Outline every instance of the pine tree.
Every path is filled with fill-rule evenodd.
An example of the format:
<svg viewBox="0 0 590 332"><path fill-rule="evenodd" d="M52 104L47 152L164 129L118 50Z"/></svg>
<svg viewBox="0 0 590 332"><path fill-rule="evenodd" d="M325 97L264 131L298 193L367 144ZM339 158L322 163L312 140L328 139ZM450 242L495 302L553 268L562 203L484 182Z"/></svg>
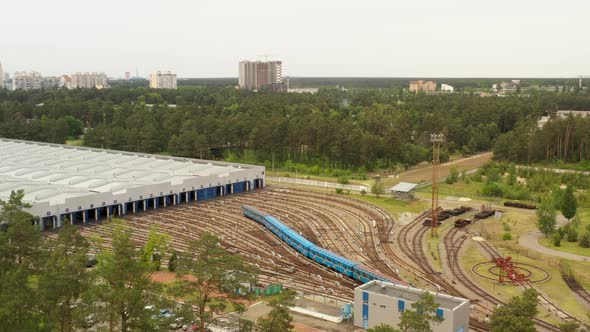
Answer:
<svg viewBox="0 0 590 332"><path fill-rule="evenodd" d="M573 188L570 186L568 186L563 197L563 199L561 209L563 215L569 220L575 216L576 215L577 207L577 202L575 197L573 193Z"/></svg>
<svg viewBox="0 0 590 332"><path fill-rule="evenodd" d="M540 205L536 212L538 220L537 222L538 228L546 237L554 232L556 225L556 213L553 206L551 202L547 200L543 200Z"/></svg>

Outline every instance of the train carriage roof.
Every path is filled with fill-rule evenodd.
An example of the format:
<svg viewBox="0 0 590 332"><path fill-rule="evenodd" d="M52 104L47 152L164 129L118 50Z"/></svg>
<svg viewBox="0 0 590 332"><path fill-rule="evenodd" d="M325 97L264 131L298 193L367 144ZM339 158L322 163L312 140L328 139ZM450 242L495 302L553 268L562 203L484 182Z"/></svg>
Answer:
<svg viewBox="0 0 590 332"><path fill-rule="evenodd" d="M273 216L267 215L265 216L266 220L267 220L277 228L283 231L290 229L279 220Z"/></svg>
<svg viewBox="0 0 590 332"><path fill-rule="evenodd" d="M356 268L363 271L368 272L374 275L397 284L404 285L409 285L409 284L403 281L401 281L391 276L387 275L386 275L367 266L359 263Z"/></svg>
<svg viewBox="0 0 590 332"><path fill-rule="evenodd" d="M342 263L352 267L353 266L357 265L359 263L350 260L339 255L338 255L331 251L322 247L314 246L313 249L316 252L337 261L339 261ZM311 247L310 250L312 250L312 249Z"/></svg>
<svg viewBox="0 0 590 332"><path fill-rule="evenodd" d="M285 234L301 244L305 247L308 248L306 247L314 246L314 244L310 241L301 235L296 231L290 228L289 227L286 231L285 229Z"/></svg>

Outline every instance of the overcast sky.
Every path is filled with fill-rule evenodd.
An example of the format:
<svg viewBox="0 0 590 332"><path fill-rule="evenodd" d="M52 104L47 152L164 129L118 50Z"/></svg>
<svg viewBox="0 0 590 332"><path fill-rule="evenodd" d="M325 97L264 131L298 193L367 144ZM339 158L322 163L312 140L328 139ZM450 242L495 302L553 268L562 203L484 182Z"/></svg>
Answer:
<svg viewBox="0 0 590 332"><path fill-rule="evenodd" d="M173 70L180 77L237 77L238 61L245 59L264 59L261 55L268 54L269 58L283 60L283 74L293 76L475 77L573 77L583 74L590 75L590 0L494 0L490 1L464 0L422 0L418 1L374 0L293 0L289 1L275 0L99 0L3 0L0 11L0 61L8 73L20 70L38 70L44 75L56 75L82 71L103 71L114 77L123 76L125 71L135 72L137 66L141 77L153 70Z"/></svg>

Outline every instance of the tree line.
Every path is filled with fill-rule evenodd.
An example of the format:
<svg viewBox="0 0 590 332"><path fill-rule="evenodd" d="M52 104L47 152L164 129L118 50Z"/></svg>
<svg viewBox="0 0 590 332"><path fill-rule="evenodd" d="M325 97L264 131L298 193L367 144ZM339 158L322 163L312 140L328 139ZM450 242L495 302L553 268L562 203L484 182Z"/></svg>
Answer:
<svg viewBox="0 0 590 332"><path fill-rule="evenodd" d="M334 89L322 89L316 94L283 94L257 93L222 87L181 87L177 90L151 90L145 87L119 86L108 89L13 91L0 91L0 136L4 137L61 143L85 133L83 144L89 146L152 153L167 153L180 156L213 159L233 158L240 161L281 165L289 162L325 168L357 169L363 167L368 170L390 167L394 165L410 165L430 160L430 133L444 133L446 141L443 156L453 153L468 154L495 148L501 158L530 161L528 138L530 125L547 112L561 108L590 109L590 97L586 94L538 92L530 95L482 98L468 94L434 95L408 94L399 89L356 89L345 91ZM562 158L586 158L588 149L584 134L584 125L559 126L556 143L543 150ZM556 125L550 124L543 130L548 131ZM542 149L533 149L538 155Z"/></svg>
<svg viewBox="0 0 590 332"><path fill-rule="evenodd" d="M250 296L246 285L254 282L258 272L257 268L244 262L240 256L227 253L219 244L219 239L211 234L203 233L200 238L191 242L187 251L174 254L169 269L177 272L179 278L174 282L166 285L154 281L151 276L160 266L160 257L168 256L169 246L167 237L154 228L149 233L145 246L137 246L132 239L131 229L121 220L114 220L105 238L84 238L76 227L68 223L54 236L44 237L34 228L32 215L22 210L30 206L22 201L23 191L12 192L9 201L0 201L0 218L4 225L0 237L0 331L56 331L67 332L85 330L97 324L109 331L167 331L171 325L195 325L202 331L231 304L234 312L238 314L245 310L244 304L238 300ZM174 309L175 315L163 314L161 309ZM184 299L184 304L175 303L174 298ZM96 260L90 261L91 253L96 253Z"/></svg>
<svg viewBox="0 0 590 332"><path fill-rule="evenodd" d="M522 163L553 163L559 161L569 163L586 162L590 160L590 117L576 116L571 114L565 118L558 118L553 114L553 118L540 128L534 124L523 125L512 131L499 136L494 146L495 158L502 160L507 160Z"/></svg>

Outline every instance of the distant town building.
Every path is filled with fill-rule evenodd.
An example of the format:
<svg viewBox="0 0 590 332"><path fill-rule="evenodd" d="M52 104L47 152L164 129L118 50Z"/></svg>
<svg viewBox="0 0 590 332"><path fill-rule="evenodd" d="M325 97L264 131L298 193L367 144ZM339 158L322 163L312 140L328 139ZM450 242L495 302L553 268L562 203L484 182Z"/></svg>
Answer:
<svg viewBox="0 0 590 332"><path fill-rule="evenodd" d="M126 81L130 80L131 76L131 73L129 72L125 72L125 80L128 80Z"/></svg>
<svg viewBox="0 0 590 332"><path fill-rule="evenodd" d="M450 85L446 84L441 84L441 91L446 92L452 92L450 93L454 92L454 87Z"/></svg>
<svg viewBox="0 0 590 332"><path fill-rule="evenodd" d="M66 87L64 88L70 89L72 88L71 81L71 77L68 75L63 75L59 77L59 87Z"/></svg>
<svg viewBox="0 0 590 332"><path fill-rule="evenodd" d="M499 92L503 94L508 93L512 93L517 92L520 86L520 80L512 80L509 82L503 82L499 85L496 84L492 85L492 90L493 88L494 92Z"/></svg>
<svg viewBox="0 0 590 332"><path fill-rule="evenodd" d="M95 88L100 89L108 87L108 79L105 73L90 73L86 72L84 73L77 72L77 73L70 75L71 81L71 89L80 88Z"/></svg>
<svg viewBox="0 0 590 332"><path fill-rule="evenodd" d="M355 288L354 293L354 325L366 329L371 328L382 324L386 324L390 326L397 326L400 321L401 313L406 310L413 310L411 305L416 302L425 291L420 289L374 280ZM435 303L439 306L436 310L436 314L444 319L440 324L435 324L431 327L433 332L456 332L469 331L470 300L439 293L429 292L434 298Z"/></svg>
<svg viewBox="0 0 590 332"><path fill-rule="evenodd" d="M241 89L258 91L261 90L269 90L279 92L285 92L287 88L286 84L284 84L282 74L282 61L243 61L239 63L239 86Z"/></svg>
<svg viewBox="0 0 590 332"><path fill-rule="evenodd" d="M166 72L156 71L150 74L150 88L157 89L177 89L177 76L169 71Z"/></svg>
<svg viewBox="0 0 590 332"><path fill-rule="evenodd" d="M56 88L60 87L60 79L59 77L51 76L49 77L42 77L41 82L41 86L43 89Z"/></svg>
<svg viewBox="0 0 590 332"><path fill-rule="evenodd" d="M40 73L35 71L30 72L18 71L14 73L13 82L13 87L12 85L13 90L23 90L42 89L42 77Z"/></svg>
<svg viewBox="0 0 590 332"><path fill-rule="evenodd" d="M422 92L430 93L436 91L436 87L437 83L434 81L428 81L426 82L422 80L417 80L419 81L410 81L409 89L410 91L415 93Z"/></svg>
<svg viewBox="0 0 590 332"><path fill-rule="evenodd" d="M5 78L2 65L0 62L0 89L4 88L4 84Z"/></svg>

